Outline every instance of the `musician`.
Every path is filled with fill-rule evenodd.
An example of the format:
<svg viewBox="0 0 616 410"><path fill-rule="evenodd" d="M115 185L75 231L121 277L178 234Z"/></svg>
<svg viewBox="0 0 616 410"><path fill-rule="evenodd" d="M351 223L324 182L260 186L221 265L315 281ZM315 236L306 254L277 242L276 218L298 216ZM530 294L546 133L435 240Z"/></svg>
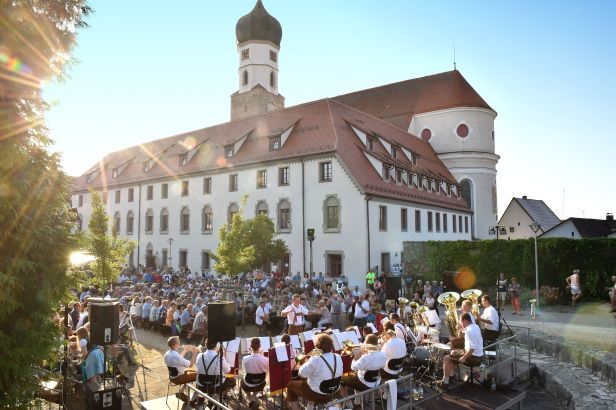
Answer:
<svg viewBox="0 0 616 410"><path fill-rule="evenodd" d="M354 316L353 325L360 327L366 326L367 321L367 317L370 312L370 307L369 303L365 298L362 293L358 298L357 302L354 306Z"/></svg>
<svg viewBox="0 0 616 410"><path fill-rule="evenodd" d="M260 299L259 306L256 311L255 318L255 323L257 327L259 332L259 336L265 336L266 334L265 327L265 323L268 318L268 315L265 310L265 306L266 304L264 299Z"/></svg>
<svg viewBox="0 0 616 410"><path fill-rule="evenodd" d="M410 303L407 303L402 312L399 306L396 311L396 312L399 317L400 321L405 322L406 322L407 318L411 317L414 312L414 310L410 305Z"/></svg>
<svg viewBox="0 0 616 410"><path fill-rule="evenodd" d="M390 321L394 326L396 337L402 339L400 340L406 341L408 334L406 327L400 322L400 317L397 313L393 313L389 315L389 319Z"/></svg>
<svg viewBox="0 0 616 410"><path fill-rule="evenodd" d="M250 376L247 375L256 375L267 374L269 367L269 359L264 356L261 351L261 343L259 338L256 337L251 339L250 345L251 353L250 355L244 357L242 361L242 366L246 374L241 381L241 388L246 392L248 397L250 400L249 407L253 408L256 404L252 393L262 391L265 386L266 382L264 377L263 382L254 384L249 382Z"/></svg>
<svg viewBox="0 0 616 410"><path fill-rule="evenodd" d="M378 337L375 335L368 335L365 342L366 347L361 347L355 355L351 364L351 370L357 373L342 377L341 384L344 388L350 388L359 391L364 391L368 389L376 387L380 384L380 371L385 367L387 360L386 354L378 349ZM342 391L343 397L347 395L346 389Z"/></svg>
<svg viewBox="0 0 616 410"><path fill-rule="evenodd" d="M224 377L232 370L223 353L222 362L222 373L224 381L221 384L220 377L220 366L221 362L219 354L216 350L218 343L208 338L206 341L206 345L207 351L198 355L196 360L197 374L197 387L202 391L208 394L218 394L222 391L223 394L235 386L235 379ZM216 376L216 381L213 388L208 388L202 384L200 379L202 375L211 376Z"/></svg>
<svg viewBox="0 0 616 410"><path fill-rule="evenodd" d="M482 305L484 308L484 310L480 317L477 318L477 320L480 324L484 324L484 329L482 333L482 337L490 340L494 340L498 337L499 325L499 316L497 311L491 304L491 300L489 295L482 295Z"/></svg>
<svg viewBox="0 0 616 410"><path fill-rule="evenodd" d="M398 370L389 368L390 361L404 358L407 354L406 344L402 339L398 338L393 330L384 330L382 337L384 344L381 350L386 355L386 364L381 372L381 377L385 379L391 379L396 377L402 370L402 366Z"/></svg>
<svg viewBox="0 0 616 410"><path fill-rule="evenodd" d="M443 379L436 382L438 387L444 388L448 388L449 384L449 380L453 375L454 370L457 363L462 364L467 364L471 366L480 366L483 353L483 341L479 327L471 322L470 313L464 313L461 318L464 328L464 351L462 355L460 351L454 351L449 355L445 356L443 360Z"/></svg>
<svg viewBox="0 0 616 410"><path fill-rule="evenodd" d="M288 327L288 332L290 335L302 333L304 329L304 316L309 313L305 306L301 305L301 299L299 294L294 294L292 300L292 304L287 307L281 311L281 316L287 317Z"/></svg>
<svg viewBox="0 0 616 410"><path fill-rule="evenodd" d="M184 346L180 354L179 350L180 346L180 341L178 336L173 336L168 339L169 350L165 354L163 358L166 366L170 368L175 368L177 372L177 376L170 379L176 384L183 384L195 381L197 375L195 371L189 368L194 367L197 356L197 349L194 347ZM191 359L187 361L186 357L189 353L193 353Z"/></svg>
<svg viewBox="0 0 616 410"><path fill-rule="evenodd" d="M288 400L290 402L292 409L298 409L298 395L311 402L327 400L330 396L320 389L322 382L327 382L333 379L340 378L343 372L343 363L340 355L333 353L334 349L333 341L329 335L325 334L319 334L314 338L315 348L321 350L322 354L311 357L308 361L301 366L299 370L299 376L303 379L289 382L287 386Z"/></svg>
<svg viewBox="0 0 616 410"><path fill-rule="evenodd" d="M285 345L290 347L289 349L290 353L290 357L289 357L291 365L291 370L293 374L293 376L295 376L299 367L295 361L294 359L299 355L299 350L294 348L291 344L291 338L289 334L283 334L280 339L282 343L285 343Z"/></svg>
<svg viewBox="0 0 616 410"><path fill-rule="evenodd" d="M471 324L476 324L475 317L471 314L472 305L470 300L466 299L462 301L458 323L457 328L460 333L464 333L464 327L463 323L461 319L462 315L466 313L469 313L471 320ZM449 345L453 348L459 348L463 347L464 341L464 336L462 335L458 337L450 337L449 341Z"/></svg>

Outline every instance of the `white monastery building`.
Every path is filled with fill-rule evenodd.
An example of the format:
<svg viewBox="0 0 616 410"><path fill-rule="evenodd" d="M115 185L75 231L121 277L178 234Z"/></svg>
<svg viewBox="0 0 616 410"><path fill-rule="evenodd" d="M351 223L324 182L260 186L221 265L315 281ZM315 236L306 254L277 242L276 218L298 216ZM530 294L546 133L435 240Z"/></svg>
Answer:
<svg viewBox="0 0 616 410"><path fill-rule="evenodd" d="M363 284L364 274L371 266L388 273L392 265L401 262L403 241L486 239L489 227L497 221L496 184L496 164L499 158L494 149L494 121L497 114L456 70L285 108L278 90L278 62L282 32L279 22L267 12L260 0L251 12L239 20L236 27L239 89L231 97L231 121L150 142L106 155L101 161L73 181L72 204L80 216L80 229L87 227L91 211L89 188L102 192L118 233L139 243L128 263L145 264L147 254L155 257L157 264L212 270L213 262L210 256L217 249L219 229L240 209L242 195L248 194L244 217L265 213L274 221L279 236L290 249L284 260L276 263L284 271L309 271L310 255L306 230L314 227L313 262L314 272L345 273L352 284Z"/></svg>

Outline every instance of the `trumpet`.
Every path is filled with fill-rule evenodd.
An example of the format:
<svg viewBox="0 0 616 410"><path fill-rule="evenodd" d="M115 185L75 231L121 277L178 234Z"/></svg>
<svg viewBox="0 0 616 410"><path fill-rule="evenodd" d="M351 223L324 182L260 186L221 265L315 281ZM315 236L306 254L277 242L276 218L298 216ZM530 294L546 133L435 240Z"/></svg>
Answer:
<svg viewBox="0 0 616 410"><path fill-rule="evenodd" d="M299 355L295 357L295 360L297 364L302 365L308 360L312 357L316 357L321 356L323 353L322 349L314 348L307 354L303 355Z"/></svg>

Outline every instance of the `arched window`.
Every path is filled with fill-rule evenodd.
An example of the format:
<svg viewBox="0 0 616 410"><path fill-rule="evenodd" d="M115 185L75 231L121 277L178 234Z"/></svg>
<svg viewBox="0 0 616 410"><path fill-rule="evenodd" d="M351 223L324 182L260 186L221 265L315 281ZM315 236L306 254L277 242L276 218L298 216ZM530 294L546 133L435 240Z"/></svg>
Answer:
<svg viewBox="0 0 616 410"><path fill-rule="evenodd" d="M274 72L272 71L270 74L270 86L273 88L277 87L276 86L276 77Z"/></svg>
<svg viewBox="0 0 616 410"><path fill-rule="evenodd" d="M462 197L467 203L472 210L474 208L472 200L473 196L472 188L472 184L470 180L468 179L463 179L460 184L462 188Z"/></svg>
<svg viewBox="0 0 616 410"><path fill-rule="evenodd" d="M277 223L279 231L290 231L291 227L291 209L289 201L284 199L279 202L278 207L278 214Z"/></svg>
<svg viewBox="0 0 616 410"><path fill-rule="evenodd" d="M169 213L166 207L161 210L160 219L160 232L163 233L167 233L169 229Z"/></svg>
<svg viewBox="0 0 616 410"><path fill-rule="evenodd" d="M190 215L188 207L183 207L181 211L180 220L180 232L183 233L188 233L190 228Z"/></svg>
<svg viewBox="0 0 616 410"><path fill-rule="evenodd" d="M83 216L80 214L78 214L77 225L77 232L81 232L83 229Z"/></svg>
<svg viewBox="0 0 616 410"><path fill-rule="evenodd" d="M213 229L213 215L211 207L207 205L203 207L202 214L202 232L205 233L211 233Z"/></svg>
<svg viewBox="0 0 616 410"><path fill-rule="evenodd" d="M134 215L133 211L129 211L127 214L126 225L126 233L129 234L133 234L134 219Z"/></svg>
<svg viewBox="0 0 616 410"><path fill-rule="evenodd" d="M266 201L263 200L258 202L257 201L255 214L256 216L260 215L263 215L268 216L268 207Z"/></svg>
<svg viewBox="0 0 616 410"><path fill-rule="evenodd" d="M119 212L115 212L114 217L114 222L112 234L116 235L120 234L121 225L121 217Z"/></svg>
<svg viewBox="0 0 616 410"><path fill-rule="evenodd" d="M233 221L233 217L239 212L239 208L237 204L235 203L231 203L228 208L228 222L229 226L231 225Z"/></svg>
<svg viewBox="0 0 616 410"><path fill-rule="evenodd" d="M155 257L153 251L153 245L149 242L146 247L145 262L146 267L155 267L156 263L155 261Z"/></svg>
<svg viewBox="0 0 616 410"><path fill-rule="evenodd" d="M242 81L243 85L248 85L248 71L246 70L244 70L242 74Z"/></svg>
<svg viewBox="0 0 616 410"><path fill-rule="evenodd" d="M151 234L153 230L153 211L150 209L146 211L145 220L145 232Z"/></svg>
<svg viewBox="0 0 616 410"><path fill-rule="evenodd" d="M324 202L324 206L323 210L324 214L323 224L325 232L330 232L334 231L339 232L340 230L340 202L337 196L333 195L329 195Z"/></svg>

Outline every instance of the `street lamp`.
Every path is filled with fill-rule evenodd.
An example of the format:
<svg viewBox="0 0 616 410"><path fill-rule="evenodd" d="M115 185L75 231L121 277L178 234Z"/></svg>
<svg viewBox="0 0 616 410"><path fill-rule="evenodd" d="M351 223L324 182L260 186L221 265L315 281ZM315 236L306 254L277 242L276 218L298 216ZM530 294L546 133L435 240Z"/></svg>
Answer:
<svg viewBox="0 0 616 410"><path fill-rule="evenodd" d="M172 262L172 245L174 241L174 239L173 238L169 238L167 241L169 244L169 250L168 263L169 267L172 267L171 260Z"/></svg>
<svg viewBox="0 0 616 410"><path fill-rule="evenodd" d="M312 245L315 238L315 229L311 228L310 228L308 229L307 230L307 238L310 244L310 268L309 279L312 280L313 268L313 249Z"/></svg>
<svg viewBox="0 0 616 410"><path fill-rule="evenodd" d="M529 225L534 234L534 242L535 264L535 268L536 290L536 313L539 308L539 292L538 269L538 262L537 239L537 234L541 227L539 223L533 220L531 224Z"/></svg>

